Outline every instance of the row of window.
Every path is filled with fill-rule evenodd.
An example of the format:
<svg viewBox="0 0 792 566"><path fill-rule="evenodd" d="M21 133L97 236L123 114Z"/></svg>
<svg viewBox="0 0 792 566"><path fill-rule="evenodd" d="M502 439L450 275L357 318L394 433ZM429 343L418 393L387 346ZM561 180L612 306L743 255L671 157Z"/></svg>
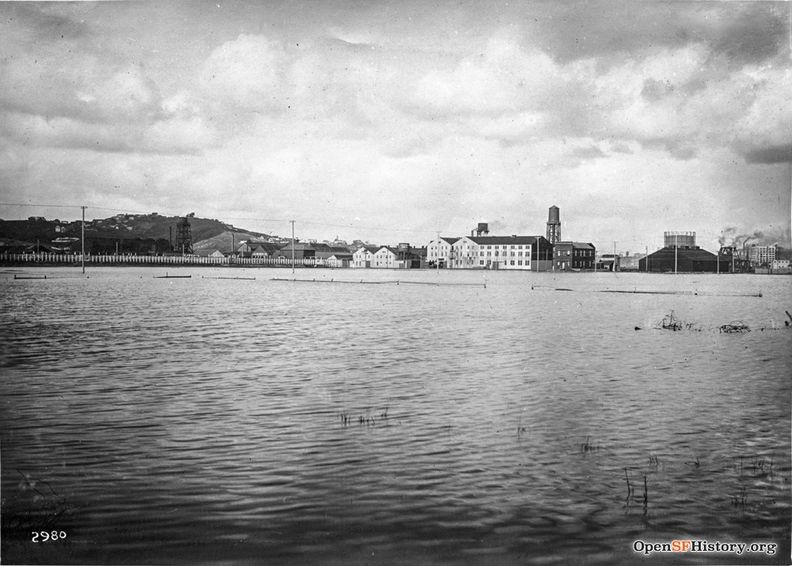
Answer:
<svg viewBox="0 0 792 566"><path fill-rule="evenodd" d="M534 248L530 245L482 245L474 247L470 245L470 249L476 249L497 250L501 249L505 250L510 249L526 250ZM434 252L438 249L436 246L430 246L428 249L429 251ZM448 252L449 248L447 247L441 247L439 251L442 252ZM469 247L468 245L464 245L461 249L467 251Z"/></svg>
<svg viewBox="0 0 792 566"><path fill-rule="evenodd" d="M530 262L528 261L523 262L523 260L509 260L508 265L516 266L521 266L525 265L526 266L530 265ZM479 265L484 266L486 262L484 260L480 260Z"/></svg>

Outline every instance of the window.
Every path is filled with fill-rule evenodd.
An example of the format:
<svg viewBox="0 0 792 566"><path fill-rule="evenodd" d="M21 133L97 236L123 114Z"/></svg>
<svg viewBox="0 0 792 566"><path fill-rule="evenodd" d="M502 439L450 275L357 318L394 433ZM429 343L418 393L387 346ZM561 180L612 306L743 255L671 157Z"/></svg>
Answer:
<svg viewBox="0 0 792 566"><path fill-rule="evenodd" d="M515 265L515 260L511 260L510 263L510 265Z"/></svg>

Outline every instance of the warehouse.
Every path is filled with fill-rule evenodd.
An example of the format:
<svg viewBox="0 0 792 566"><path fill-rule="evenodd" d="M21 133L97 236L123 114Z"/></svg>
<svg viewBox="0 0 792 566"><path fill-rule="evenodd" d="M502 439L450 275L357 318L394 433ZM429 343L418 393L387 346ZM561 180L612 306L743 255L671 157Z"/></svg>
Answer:
<svg viewBox="0 0 792 566"><path fill-rule="evenodd" d="M661 272L709 272L714 273L718 271L717 256L710 252L697 247L665 247L639 260L640 271ZM720 272L725 273L730 271L730 258L720 255Z"/></svg>

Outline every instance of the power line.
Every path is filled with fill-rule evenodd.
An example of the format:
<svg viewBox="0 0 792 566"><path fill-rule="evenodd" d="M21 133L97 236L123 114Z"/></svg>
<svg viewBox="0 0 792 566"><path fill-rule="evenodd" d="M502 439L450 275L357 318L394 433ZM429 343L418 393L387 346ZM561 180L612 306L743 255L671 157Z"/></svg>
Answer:
<svg viewBox="0 0 792 566"><path fill-rule="evenodd" d="M9 206L32 207L62 208L78 209L83 208L79 205L63 205L51 204L29 203L12 203L0 202L0 206ZM95 208L93 207L87 207L90 208Z"/></svg>

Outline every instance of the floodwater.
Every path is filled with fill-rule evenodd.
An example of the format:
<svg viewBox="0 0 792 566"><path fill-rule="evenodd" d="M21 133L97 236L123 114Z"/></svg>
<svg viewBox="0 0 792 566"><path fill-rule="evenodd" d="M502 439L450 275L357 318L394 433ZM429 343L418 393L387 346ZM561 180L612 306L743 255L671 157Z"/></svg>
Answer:
<svg viewBox="0 0 792 566"><path fill-rule="evenodd" d="M792 312L792 277L740 275L571 274L298 269L296 277L320 282L273 281L272 277L292 277L289 269L170 269L193 278L153 278L166 270L123 268L88 269L89 279L71 268L0 271L0 431L2 466L2 558L5 563L52 564L438 564L789 563L790 551L790 416L792 393L792 329L784 326L785 310ZM669 542L676 539L775 543L776 554L634 554L633 541ZM671 310L684 329L675 332L656 328ZM751 332L722 333L719 326L740 320ZM58 532L58 541L33 542L33 531ZM14 280L12 274L47 275L47 280ZM663 291L669 294L608 293L604 290Z"/></svg>

